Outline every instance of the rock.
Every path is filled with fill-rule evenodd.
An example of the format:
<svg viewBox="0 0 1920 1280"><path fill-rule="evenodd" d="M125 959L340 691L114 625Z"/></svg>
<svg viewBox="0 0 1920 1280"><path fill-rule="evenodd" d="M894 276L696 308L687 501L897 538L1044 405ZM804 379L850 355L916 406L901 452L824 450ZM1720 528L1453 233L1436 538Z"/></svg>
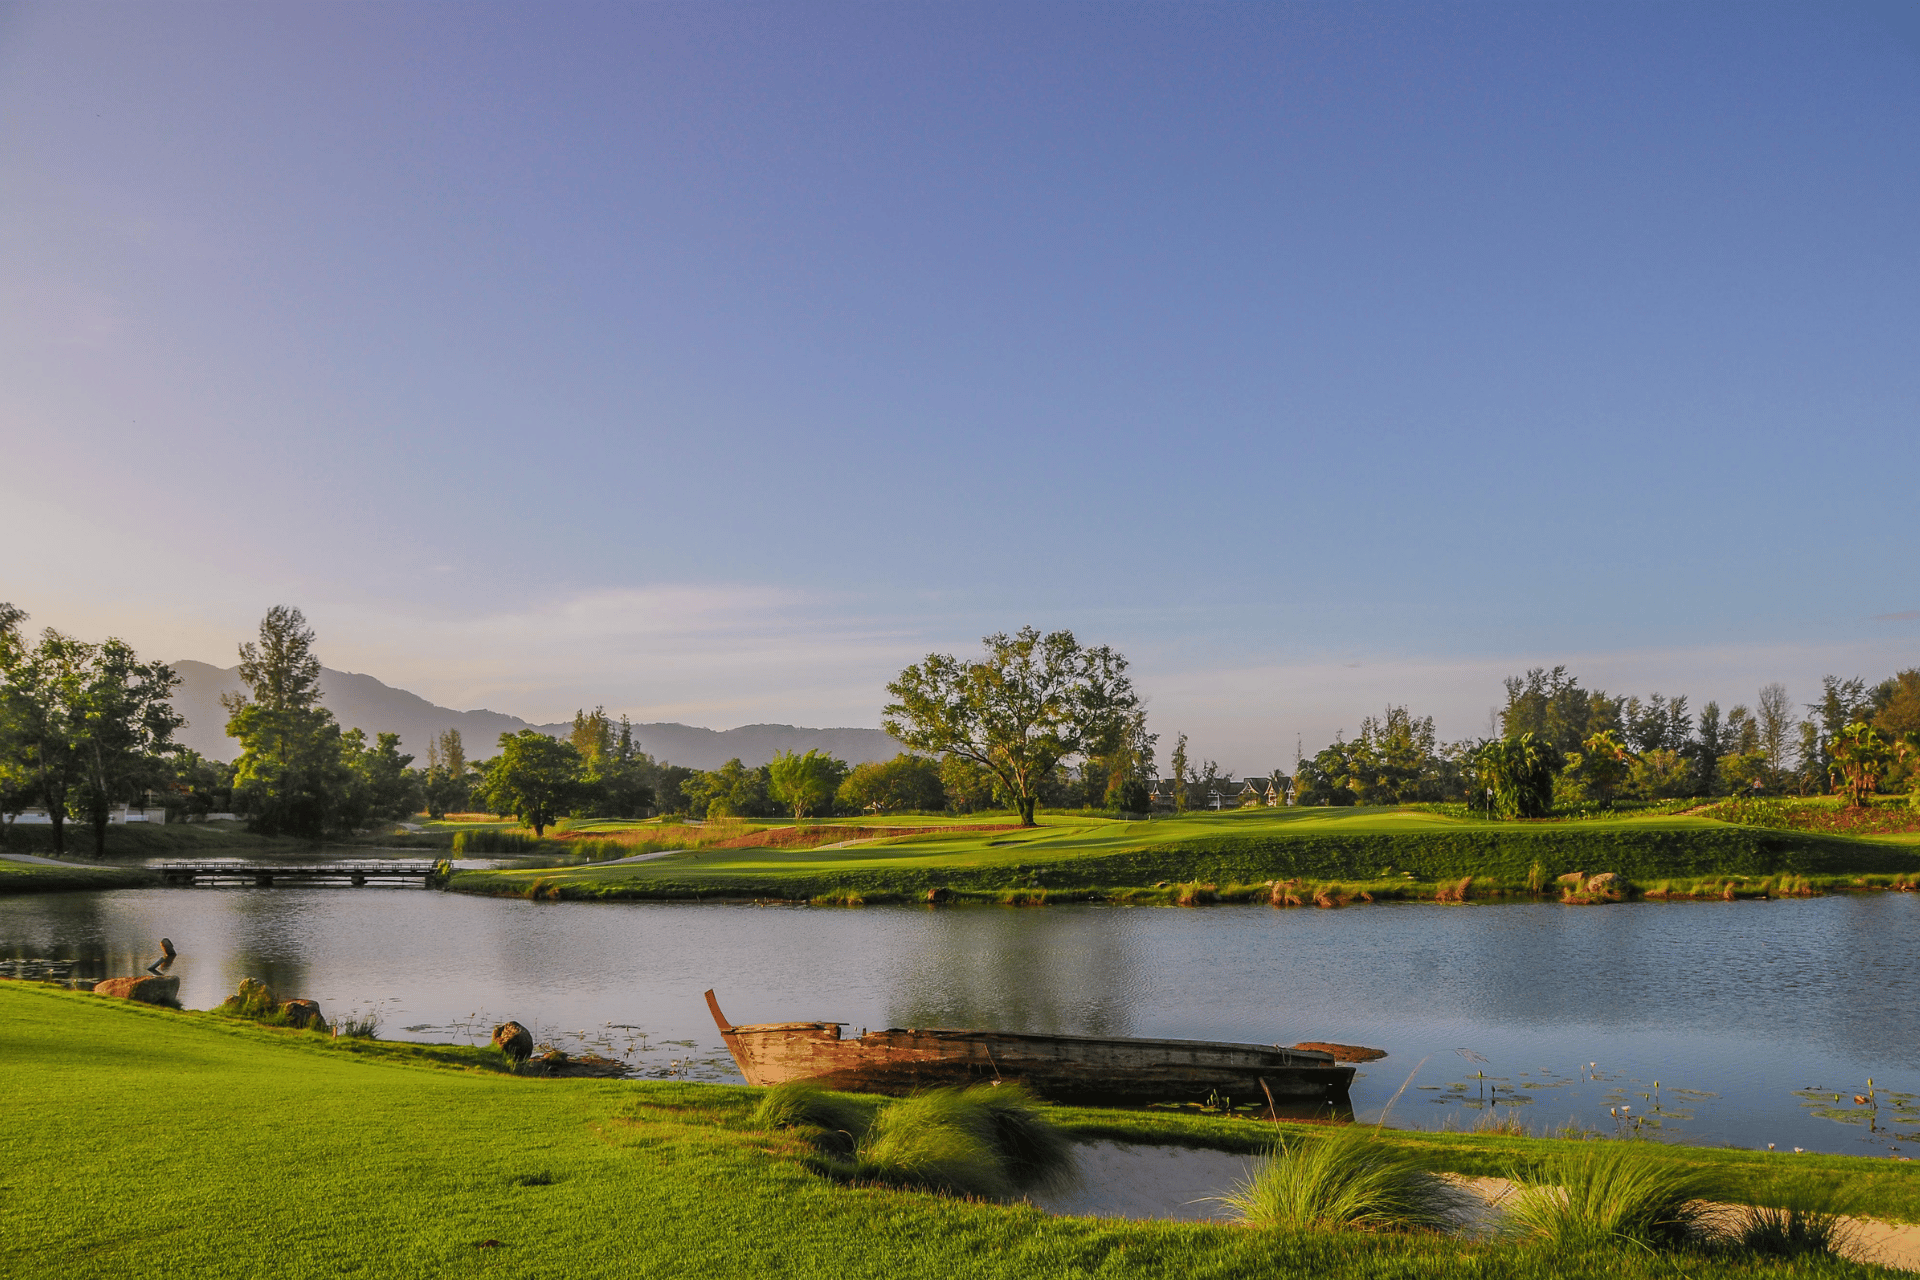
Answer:
<svg viewBox="0 0 1920 1280"><path fill-rule="evenodd" d="M1611 891L1617 878L1616 873L1598 873L1587 879L1585 887L1588 892L1606 892Z"/></svg>
<svg viewBox="0 0 1920 1280"><path fill-rule="evenodd" d="M92 990L96 994L158 1005L178 1005L179 977L143 976L109 978L96 983Z"/></svg>
<svg viewBox="0 0 1920 1280"><path fill-rule="evenodd" d="M1563 885L1579 885L1585 881L1585 872L1576 871L1557 876L1555 883Z"/></svg>
<svg viewBox="0 0 1920 1280"><path fill-rule="evenodd" d="M944 887L929 888L924 899L929 903L944 903L950 900L952 896L951 891Z"/></svg>
<svg viewBox="0 0 1920 1280"><path fill-rule="evenodd" d="M291 999L281 1004L280 1010L286 1017L287 1025L304 1029L310 1028L325 1031L327 1026L317 1002L310 999Z"/></svg>
<svg viewBox="0 0 1920 1280"><path fill-rule="evenodd" d="M510 1021L494 1026L492 1034L492 1044L517 1062L524 1062L531 1055L534 1045L533 1037L529 1030L515 1021Z"/></svg>

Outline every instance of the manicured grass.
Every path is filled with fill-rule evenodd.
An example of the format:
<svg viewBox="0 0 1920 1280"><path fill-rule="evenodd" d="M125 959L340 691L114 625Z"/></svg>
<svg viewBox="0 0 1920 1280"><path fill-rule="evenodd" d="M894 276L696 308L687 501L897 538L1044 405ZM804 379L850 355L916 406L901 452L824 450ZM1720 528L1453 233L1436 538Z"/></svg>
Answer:
<svg viewBox="0 0 1920 1280"><path fill-rule="evenodd" d="M1050 1218L1032 1207L960 1200L928 1192L844 1185L807 1171L798 1139L753 1123L760 1090L662 1083L533 1080L501 1073L489 1052L353 1043L18 983L0 983L0 1112L6 1119L0 1178L0 1273L11 1277L496 1276L585 1277L676 1276L1529 1277L1671 1276L1673 1261L1626 1249L1565 1253L1437 1236L1251 1230L1245 1227ZM1840 1263L1687 1256L1687 1276L1867 1276L1876 1272ZM1220 1128L1248 1135L1258 1124L1149 1116L1111 1122L1189 1138ZM1077 1110L1061 1118L1086 1131L1104 1114Z"/></svg>
<svg viewBox="0 0 1920 1280"><path fill-rule="evenodd" d="M1251 897L1273 881L1344 885L1352 897L1433 897L1441 887L1474 876L1473 896L1520 891L1567 872L1613 872L1632 884L1712 876L1911 876L1920 872L1920 853L1912 844L1809 832L1739 827L1705 818L1665 815L1564 823L1496 823L1403 809L1259 809L1129 822L1083 817L1045 817L1035 830L909 834L838 849L702 849L624 866L460 873L451 887L468 892L567 898L678 898L716 896L853 901L920 900L933 891L1009 900L1086 897L1179 899L1181 886L1205 886L1193 899Z"/></svg>

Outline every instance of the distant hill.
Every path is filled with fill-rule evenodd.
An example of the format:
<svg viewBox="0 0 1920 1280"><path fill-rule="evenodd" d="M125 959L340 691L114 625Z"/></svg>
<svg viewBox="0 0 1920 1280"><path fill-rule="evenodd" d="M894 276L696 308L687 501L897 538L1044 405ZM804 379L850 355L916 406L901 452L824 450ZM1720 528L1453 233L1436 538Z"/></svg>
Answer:
<svg viewBox="0 0 1920 1280"><path fill-rule="evenodd" d="M368 734L398 732L404 749L424 765L429 741L448 728L459 728L470 759L482 759L495 753L498 735L531 728L559 737L571 729L570 723L531 725L517 717L489 710L458 711L438 706L413 693L386 685L372 676L323 668L319 686L325 704L345 728L360 728ZM635 735L643 750L658 760L700 769L712 769L737 756L749 767L765 763L779 752L817 749L852 763L890 759L903 748L879 729L853 728L818 729L775 724L752 724L723 731L668 722L634 725ZM181 742L208 757L228 762L238 754L238 745L223 734L227 717L219 696L243 690L236 670L193 661L172 664L183 679L173 703L190 724L177 735Z"/></svg>

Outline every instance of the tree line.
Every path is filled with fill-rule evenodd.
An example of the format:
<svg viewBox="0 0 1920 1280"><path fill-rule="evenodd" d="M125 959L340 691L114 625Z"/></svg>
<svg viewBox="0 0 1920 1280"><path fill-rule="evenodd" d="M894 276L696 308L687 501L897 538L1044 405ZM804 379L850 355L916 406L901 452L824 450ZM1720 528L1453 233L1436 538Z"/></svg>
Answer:
<svg viewBox="0 0 1920 1280"><path fill-rule="evenodd" d="M1069 631L994 634L972 660L934 653L890 681L882 726L908 749L891 760L853 765L816 751L784 753L755 768L736 758L711 771L658 762L638 747L628 718L579 710L565 738L529 730L501 735L494 757L471 761L457 729L436 736L420 769L394 734L344 730L321 700L314 632L296 607L274 606L238 653L243 692L223 697L227 732L242 748L232 765L203 758L173 738L184 723L169 700L180 679L166 664L141 661L123 641L83 642L50 629L28 641L21 610L0 603L0 835L26 807L45 808L60 852L68 819L86 821L101 852L112 807L146 798L182 818L231 811L261 834L322 838L408 817L485 809L541 831L563 818L639 818L667 812L698 818L804 818L842 814L1009 809L1030 825L1039 807L1145 814L1159 797L1176 809L1196 808L1223 780L1216 762L1194 763L1179 734L1164 779L1125 657L1107 646L1083 646ZM1780 683L1762 687L1751 705L1691 707L1687 696L1609 696L1555 666L1507 679L1498 737L1438 743L1432 718L1395 705L1270 780L1290 804L1327 806L1454 802L1501 816L1529 816L1631 800L1839 792L1858 804L1876 792L1920 787L1920 668L1878 682L1825 677L1819 700L1797 708Z"/></svg>
<svg viewBox="0 0 1920 1280"><path fill-rule="evenodd" d="M1858 804L1874 793L1920 786L1920 669L1907 669L1871 686L1861 679L1826 676L1818 700L1796 707L1783 684L1769 683L1752 701L1725 708L1709 700L1694 714L1687 696L1617 696L1586 688L1562 665L1507 678L1497 738L1437 744L1432 720L1396 706L1363 721L1357 737L1336 736L1334 743L1297 761L1291 787L1295 804L1370 805L1454 800L1519 817L1634 800L1840 793Z"/></svg>

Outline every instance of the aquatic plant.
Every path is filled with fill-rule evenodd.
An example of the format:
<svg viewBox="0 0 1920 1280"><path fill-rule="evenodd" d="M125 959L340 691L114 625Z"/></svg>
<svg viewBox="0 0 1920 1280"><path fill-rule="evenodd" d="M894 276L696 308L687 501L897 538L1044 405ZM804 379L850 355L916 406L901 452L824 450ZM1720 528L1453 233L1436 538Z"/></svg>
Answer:
<svg viewBox="0 0 1920 1280"><path fill-rule="evenodd" d="M1515 1191L1505 1200L1507 1233L1516 1237L1539 1240L1564 1248L1585 1249L1629 1242L1649 1248L1673 1247L1698 1242L1705 1237L1709 1219L1703 1200L1712 1190L1704 1172L1661 1157L1646 1145L1628 1142L1580 1143L1536 1171L1514 1173Z"/></svg>
<svg viewBox="0 0 1920 1280"><path fill-rule="evenodd" d="M335 1033L338 1037L370 1040L377 1038L377 1032L383 1021L383 1015L377 1006L364 1012L357 1009L336 1019L334 1026Z"/></svg>
<svg viewBox="0 0 1920 1280"><path fill-rule="evenodd" d="M1252 1226L1280 1229L1444 1230L1458 1224L1466 1204L1464 1193L1383 1142L1370 1131L1347 1126L1315 1139L1283 1140L1250 1176L1220 1201Z"/></svg>

